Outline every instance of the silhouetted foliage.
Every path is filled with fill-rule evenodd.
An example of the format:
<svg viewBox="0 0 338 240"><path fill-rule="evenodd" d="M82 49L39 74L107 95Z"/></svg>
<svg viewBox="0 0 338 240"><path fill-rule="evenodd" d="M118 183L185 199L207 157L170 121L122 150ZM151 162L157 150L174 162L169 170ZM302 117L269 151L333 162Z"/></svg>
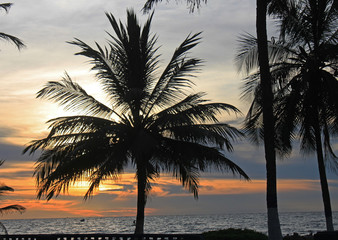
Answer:
<svg viewBox="0 0 338 240"><path fill-rule="evenodd" d="M138 193L136 227L136 233L143 233L145 203L153 182L163 172L170 173L197 198L198 194L199 172L213 168L223 171L229 171L248 179L244 171L222 154L222 150L233 151L231 141L243 135L237 129L225 123L220 123L218 119L222 112L240 113L238 109L231 105L222 103L211 103L203 98L205 93L189 93L193 83L191 79L193 72L200 68L201 60L189 57L188 52L197 45L200 39L200 33L189 35L175 51L169 63L160 75L156 74L159 58L155 45L157 37L150 34L151 15L141 28L134 12L130 9L127 13L127 22L125 26L116 20L112 14L106 14L116 35L109 34L108 46L102 47L96 43L96 50L77 38L70 43L82 49L76 54L88 57L98 80L107 96L108 103L104 104L98 101L72 80L68 74L59 82L48 82L46 86L38 92L37 98L44 98L57 102L68 110L81 110L83 115L56 118L49 121L51 130L46 138L34 141L23 151L32 153L41 148L42 153L37 161L35 175L38 186L38 198L45 197L49 199L68 189L69 185L79 180L89 180L90 186L84 198L88 198L103 180L117 179L127 166L135 166L138 185Z"/></svg>
<svg viewBox="0 0 338 240"><path fill-rule="evenodd" d="M26 46L25 45L23 42L23 41L16 37L2 32L0 32L0 39L1 39L14 43L19 50ZM0 5L0 9L2 9L6 11L7 14L9 10L12 5L12 3L3 3L1 4Z"/></svg>
<svg viewBox="0 0 338 240"><path fill-rule="evenodd" d="M207 0L185 0L191 12L192 12L196 9L199 9L201 5L202 2L207 3ZM146 13L150 11L150 10L154 8L154 5L160 2L162 2L162 0L147 0L143 8L144 13ZM166 1L169 2L169 0Z"/></svg>
<svg viewBox="0 0 338 240"><path fill-rule="evenodd" d="M291 1L284 1L283 7L279 8L275 6L271 12L279 20L280 28L280 37L278 41L272 40L269 44L270 67L273 81L274 97L274 104L276 149L283 154L290 152L293 140L300 135L301 149L304 153L316 152L318 161L328 229L333 230L331 207L325 169L325 165L337 169L337 158L331 146L331 138L338 135L338 102L337 59L338 53L337 40L337 9L332 0L321 1L315 0ZM257 80L261 72L249 73L257 67L255 39L251 36L247 36L241 39L242 46L237 59L240 67L250 74L246 79L243 93L254 97L252 104L246 119L246 128L252 140L259 142L260 137L265 136L262 130L261 99L261 85ZM324 156L323 149L326 151Z"/></svg>
<svg viewBox="0 0 338 240"><path fill-rule="evenodd" d="M3 207L0 208L0 214L2 215L8 213L14 212L18 212L22 213L26 210L25 209L23 206L16 204L12 204L14 205L11 205ZM8 192L13 192L14 190L14 189L10 187L3 184L0 184L0 197L4 195ZM7 230L4 225L0 222L0 226L5 232L7 235ZM2 166L3 165L5 161L4 160L0 160L0 166Z"/></svg>
<svg viewBox="0 0 338 240"><path fill-rule="evenodd" d="M276 164L275 149L276 143L274 137L273 109L272 105L273 99L271 87L271 79L269 71L267 52L266 21L266 17L268 5L272 8L274 6L282 5L282 0L257 0L257 15L256 28L258 36L258 46L260 54L260 60L258 61L262 74L261 82L264 87L262 88L261 101L262 106L261 110L264 117L264 128L268 134L262 136L264 139L267 174L267 199L268 211L274 211L274 214L268 214L269 229L271 229L270 222L274 229L272 232L277 233L271 238L277 237L281 239L280 227L279 224L277 207ZM187 0L191 12L194 11L195 7L199 8L201 4L201 0ZM161 0L148 0L143 8L144 12L149 11L155 3L162 2ZM274 222L270 221L274 218Z"/></svg>

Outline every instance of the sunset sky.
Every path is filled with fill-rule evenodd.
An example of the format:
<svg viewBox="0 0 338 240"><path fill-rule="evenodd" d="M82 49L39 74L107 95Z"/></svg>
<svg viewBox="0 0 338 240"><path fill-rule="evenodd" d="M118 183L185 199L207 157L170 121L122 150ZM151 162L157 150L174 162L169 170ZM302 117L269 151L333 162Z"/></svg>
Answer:
<svg viewBox="0 0 338 240"><path fill-rule="evenodd" d="M36 94L47 81L56 81L62 78L65 71L91 94L100 99L99 87L93 76L86 58L74 55L79 49L75 46L65 43L76 37L93 46L95 41L103 45L108 37L105 31L112 32L104 12L111 12L116 18L126 22L126 9L133 8L137 13L142 24L148 16L142 14L141 9L146 0L42 0L16 0L7 15L4 10L0 12L0 31L21 38L28 47L19 51L12 44L0 41L0 82L0 159L7 160L0 170L0 182L12 187L16 190L0 199L1 206L12 204L20 204L28 209L22 215L15 213L1 218L29 218L107 216L134 216L136 211L136 188L134 174L130 168L117 182L109 181L102 185L89 201L82 201L88 184L82 181L72 188L69 192L49 201L36 199L35 183L33 178L34 162L38 156L21 155L24 146L32 140L44 137L48 132L46 121L52 118L69 114L56 104L35 98ZM207 92L207 98L215 102L223 102L235 105L245 114L250 103L240 100L241 75L237 73L234 60L239 35L246 32L255 34L255 0L212 0L190 15L184 1L163 2L156 6L151 31L158 36L159 53L161 53L161 66L165 66L174 50L190 33L202 32L203 41L192 51L191 56L202 58L205 62L203 68L195 80L195 90ZM246 171L253 181L246 182L228 174L213 172L202 174L200 182L200 196L198 201L194 200L193 195L183 189L179 183L169 175L164 175L157 179L146 208L146 213L154 215L181 214L206 214L248 212L265 212L265 169L263 149L244 141L235 143L235 152L225 154ZM316 161L314 155L302 155L296 142L294 151L290 157L278 161L278 194L280 211L322 211L323 207ZM338 211L338 175L329 171L328 176L333 210ZM243 116L224 116L224 119L239 126ZM338 154L338 140L333 148ZM269 33L274 34L271 20Z"/></svg>

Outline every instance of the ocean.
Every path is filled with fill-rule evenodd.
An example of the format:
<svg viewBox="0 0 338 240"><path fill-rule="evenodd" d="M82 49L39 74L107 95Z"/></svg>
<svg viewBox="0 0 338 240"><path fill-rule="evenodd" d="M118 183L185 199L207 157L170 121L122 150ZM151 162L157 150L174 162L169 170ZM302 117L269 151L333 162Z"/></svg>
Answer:
<svg viewBox="0 0 338 240"><path fill-rule="evenodd" d="M267 234L267 222L265 213L253 213L249 214L241 213L237 214L203 215L158 216L147 216L145 220L145 233L200 233L208 231L230 228L252 229ZM134 229L133 223L134 217L91 217L89 218L61 218L33 219L1 220L9 234L44 234L61 233L65 234L78 233L133 233ZM280 213L280 219L283 235L292 234L296 232L302 235L305 235L319 231L326 231L324 214L320 212L293 212L291 213ZM338 229L338 212L333 213L335 229Z"/></svg>

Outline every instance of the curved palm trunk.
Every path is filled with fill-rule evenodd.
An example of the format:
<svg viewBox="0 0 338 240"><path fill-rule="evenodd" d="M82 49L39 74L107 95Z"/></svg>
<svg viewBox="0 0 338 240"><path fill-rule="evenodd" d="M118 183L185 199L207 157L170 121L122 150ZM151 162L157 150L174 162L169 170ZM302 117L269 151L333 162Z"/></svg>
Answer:
<svg viewBox="0 0 338 240"><path fill-rule="evenodd" d="M267 196L266 194L268 217L268 234L270 240L282 240L282 236L278 214L277 199L276 161L276 156L274 142L274 127L273 104L273 97L270 71L268 58L267 37L266 22L267 4L267 0L257 0L256 19L257 40L258 46L258 57L260 69L261 83L262 88L263 110L264 141L267 178Z"/></svg>
<svg viewBox="0 0 338 240"><path fill-rule="evenodd" d="M4 226L2 222L0 222L0 228L2 228L5 233L5 235L8 235L8 232L5 226Z"/></svg>
<svg viewBox="0 0 338 240"><path fill-rule="evenodd" d="M317 158L321 185L322 195L324 206L324 210L325 214L327 231L334 231L332 215L332 211L331 206L330 197L327 179L324 161L322 146L320 129L319 126L318 121L315 129L316 145Z"/></svg>
<svg viewBox="0 0 338 240"><path fill-rule="evenodd" d="M146 173L145 169L141 166L138 166L137 178L138 182L138 186L137 203L137 210L136 223L135 234L143 234L144 232L144 221L145 213L144 215L145 210L146 200Z"/></svg>

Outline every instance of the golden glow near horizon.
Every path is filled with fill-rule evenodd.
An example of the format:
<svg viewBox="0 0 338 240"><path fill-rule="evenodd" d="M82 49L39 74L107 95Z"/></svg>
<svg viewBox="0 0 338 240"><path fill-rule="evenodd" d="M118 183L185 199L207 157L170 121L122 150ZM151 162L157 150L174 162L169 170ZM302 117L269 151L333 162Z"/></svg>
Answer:
<svg viewBox="0 0 338 240"><path fill-rule="evenodd" d="M21 204L27 208L27 212L22 215L16 214L3 216L6 218L22 218L43 217L88 216L133 216L137 213L135 208L137 186L134 173L126 173L121 175L120 179L116 181L112 180L103 182L99 188L94 192L92 197L84 203L83 198L90 184L85 181L80 181L71 186L68 192L60 194L60 196L49 201L36 199L36 191L34 179L30 176L15 178L11 177L18 173L32 169L32 162L16 164L6 169L0 169L0 175L7 174L2 180L5 184L14 188L16 192L8 194L12 198L2 200L0 205ZM223 179L210 177L200 179L200 188L199 193L200 197L207 198L210 196L246 196L252 194L265 194L266 180L259 180L245 181L238 179ZM150 193L151 201L160 201L167 198L172 199L181 199L188 198L193 202L192 194L185 190L177 180L168 175L164 175L156 180ZM303 192L304 193L315 191L319 193L319 180L285 179L278 180L278 192L281 194L286 193L290 194ZM150 207L145 210L148 215L162 213L161 207ZM338 187L338 180L331 180L329 184Z"/></svg>

